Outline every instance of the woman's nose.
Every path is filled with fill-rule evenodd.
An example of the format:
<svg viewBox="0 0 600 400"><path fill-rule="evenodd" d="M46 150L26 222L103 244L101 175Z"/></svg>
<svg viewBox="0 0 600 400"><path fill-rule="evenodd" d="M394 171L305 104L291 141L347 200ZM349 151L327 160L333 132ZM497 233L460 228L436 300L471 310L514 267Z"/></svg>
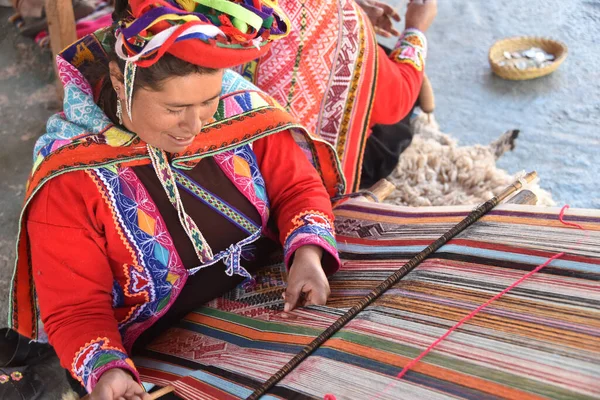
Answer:
<svg viewBox="0 0 600 400"><path fill-rule="evenodd" d="M202 128L203 123L200 112L193 110L190 106L185 112L184 120L180 123L185 130L194 135L199 133Z"/></svg>

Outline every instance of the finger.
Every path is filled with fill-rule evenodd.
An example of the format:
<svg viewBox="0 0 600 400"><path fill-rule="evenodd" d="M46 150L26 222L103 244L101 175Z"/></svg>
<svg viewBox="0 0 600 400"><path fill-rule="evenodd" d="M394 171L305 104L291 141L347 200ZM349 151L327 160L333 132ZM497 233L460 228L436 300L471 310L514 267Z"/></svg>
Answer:
<svg viewBox="0 0 600 400"><path fill-rule="evenodd" d="M293 286L289 286L286 290L284 310L284 312L288 312L294 309L298 301L298 299L302 290L302 288L301 287Z"/></svg>
<svg viewBox="0 0 600 400"><path fill-rule="evenodd" d="M129 398L132 400L143 400L146 398L151 398L149 394L146 391L143 385L141 385L136 382L133 386L133 392L131 397Z"/></svg>
<svg viewBox="0 0 600 400"><path fill-rule="evenodd" d="M303 288L303 289L300 293L297 303L297 307L303 307L305 306L310 295L310 290L307 291L306 288Z"/></svg>
<svg viewBox="0 0 600 400"><path fill-rule="evenodd" d="M393 7L388 4L380 2L378 2L377 6L380 7L387 16L398 22L402 19L401 18L399 14Z"/></svg>
<svg viewBox="0 0 600 400"><path fill-rule="evenodd" d="M370 12L373 16L378 17L384 15L384 9L381 7L377 5L375 7L374 5Z"/></svg>
<svg viewBox="0 0 600 400"><path fill-rule="evenodd" d="M307 299L307 305L325 305L331 293L331 290L328 281L325 280L311 290Z"/></svg>
<svg viewBox="0 0 600 400"><path fill-rule="evenodd" d="M144 393L142 396L142 400L152 400L152 398L150 394L148 393Z"/></svg>
<svg viewBox="0 0 600 400"><path fill-rule="evenodd" d="M327 288L320 288L319 290L315 289L311 290L306 299L305 304L306 306L311 305L325 305L327 301L328 296L328 292Z"/></svg>
<svg viewBox="0 0 600 400"><path fill-rule="evenodd" d="M391 33L390 33L385 30L378 27L374 27L375 33L383 37L387 38L391 37Z"/></svg>
<svg viewBox="0 0 600 400"><path fill-rule="evenodd" d="M126 391L123 395L129 400L141 400L139 396L143 393L144 393L144 388L132 380L129 384Z"/></svg>
<svg viewBox="0 0 600 400"><path fill-rule="evenodd" d="M381 29L389 33L390 35L395 36L399 36L402 34L394 28L391 21L387 19L386 23L378 26Z"/></svg>
<svg viewBox="0 0 600 400"><path fill-rule="evenodd" d="M112 400L111 391L109 387L97 385L92 392L89 397L92 400Z"/></svg>

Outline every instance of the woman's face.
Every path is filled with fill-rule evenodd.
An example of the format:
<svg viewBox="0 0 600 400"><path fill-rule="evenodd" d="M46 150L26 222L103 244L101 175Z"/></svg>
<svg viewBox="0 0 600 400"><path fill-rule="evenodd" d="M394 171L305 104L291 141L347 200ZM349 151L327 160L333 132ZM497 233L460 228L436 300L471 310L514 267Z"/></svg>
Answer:
<svg viewBox="0 0 600 400"><path fill-rule="evenodd" d="M136 88L133 95L132 110L132 120L127 114L125 107L125 92L122 81L116 80L112 73L113 84L121 100L123 124L128 130L135 133L146 143L170 153L180 153L190 146L205 124L210 121L217 109L222 85L223 69L209 74L191 74L186 76L168 78L161 83L161 89L157 91L143 88Z"/></svg>

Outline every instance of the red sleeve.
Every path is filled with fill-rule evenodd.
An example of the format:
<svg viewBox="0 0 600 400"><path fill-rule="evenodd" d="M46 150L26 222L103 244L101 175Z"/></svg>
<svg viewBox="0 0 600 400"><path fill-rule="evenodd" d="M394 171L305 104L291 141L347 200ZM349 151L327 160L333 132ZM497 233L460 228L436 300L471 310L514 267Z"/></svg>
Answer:
<svg viewBox="0 0 600 400"><path fill-rule="evenodd" d="M382 47L378 46L378 74L375 97L370 124L371 127L377 124L388 125L398 123L410 112L419 95L423 80L424 61L426 56L427 46L425 36L419 31L412 29L408 29L403 34L392 54L388 57Z"/></svg>
<svg viewBox="0 0 600 400"><path fill-rule="evenodd" d="M289 267L294 252L301 246L311 244L320 246L324 251L323 268L328 275L336 271L340 265L334 236L332 207L329 196L323 184L319 175L295 141L289 131L284 131L256 141L253 145L253 150L265 182L268 197L270 201L271 212L279 231L280 240L284 248L286 263Z"/></svg>
<svg viewBox="0 0 600 400"><path fill-rule="evenodd" d="M50 343L54 348L63 367L70 371L90 392L103 371L116 367L127 369L137 378L137 373L123 346L112 306L113 275L105 251L105 239L101 227L96 222L93 216L101 200L97 189L85 172L70 172L55 178L42 187L29 206L27 220L27 226L31 250L31 260L37 297L43 323Z"/></svg>

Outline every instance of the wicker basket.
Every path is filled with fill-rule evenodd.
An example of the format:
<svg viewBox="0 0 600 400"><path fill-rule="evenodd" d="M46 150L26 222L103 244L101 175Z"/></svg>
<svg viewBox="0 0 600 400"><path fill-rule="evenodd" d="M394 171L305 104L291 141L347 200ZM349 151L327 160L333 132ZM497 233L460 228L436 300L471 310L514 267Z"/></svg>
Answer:
<svg viewBox="0 0 600 400"><path fill-rule="evenodd" d="M525 80L537 78L547 75L555 71L565 59L568 53L567 46L563 43L551 39L538 37L514 37L501 40L497 42L490 48L489 55L489 61L493 72L504 79L515 80ZM541 68L531 68L524 70L520 70L513 64L500 65L500 61L504 61L504 51L517 52L525 50L534 47L538 47L546 52L555 56L555 60L551 64Z"/></svg>

